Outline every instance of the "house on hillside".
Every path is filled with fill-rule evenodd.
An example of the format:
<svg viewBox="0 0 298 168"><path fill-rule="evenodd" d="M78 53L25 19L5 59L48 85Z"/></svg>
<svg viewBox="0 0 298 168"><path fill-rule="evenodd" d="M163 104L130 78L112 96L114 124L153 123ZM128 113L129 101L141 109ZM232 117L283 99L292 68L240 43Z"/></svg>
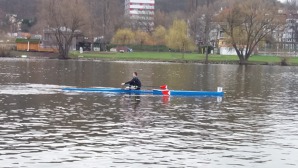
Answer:
<svg viewBox="0 0 298 168"><path fill-rule="evenodd" d="M276 36L278 42L279 41L280 43L279 48L284 51L296 53L298 50L298 11L290 11L292 10L284 11L280 10L279 13L284 15L286 16L285 27L281 33L280 32L276 32L282 35L278 36Z"/></svg>

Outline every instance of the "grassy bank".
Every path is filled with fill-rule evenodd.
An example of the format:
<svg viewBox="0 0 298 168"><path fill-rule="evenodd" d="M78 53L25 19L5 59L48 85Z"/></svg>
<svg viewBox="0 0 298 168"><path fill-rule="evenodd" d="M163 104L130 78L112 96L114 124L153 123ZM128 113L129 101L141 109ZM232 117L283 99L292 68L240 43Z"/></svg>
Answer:
<svg viewBox="0 0 298 168"><path fill-rule="evenodd" d="M117 60L140 61L150 61L173 62L189 62L204 63L205 59L205 54L189 53L181 54L183 53L165 52L139 52L123 53L101 52L84 52L82 55L78 52L71 53L71 58L78 59L91 59L112 60L110 61ZM249 58L249 63L254 64L281 65L282 59L286 64L291 65L298 66L298 57L288 57L268 56L264 56L254 55ZM58 53L34 52L25 52L11 51L10 53L12 57L19 57L22 55L26 55L32 58L58 58ZM209 63L220 64L238 64L239 60L237 56L229 56L213 55L209 55Z"/></svg>
<svg viewBox="0 0 298 168"><path fill-rule="evenodd" d="M140 52L122 53L118 53L90 52L86 52L82 54L77 52L73 53L73 58L87 58L96 59L119 60L129 60L152 61L158 61L181 62L205 62L205 54L189 53L181 54L183 53L161 52ZM277 64L277 65L281 63L283 58L276 56L262 56L254 55L249 58L249 63L256 64ZM237 56L231 56L213 55L209 55L208 59L210 63L224 63L229 64L234 63L238 63L239 60ZM287 57L284 61L290 65L298 65L298 57Z"/></svg>

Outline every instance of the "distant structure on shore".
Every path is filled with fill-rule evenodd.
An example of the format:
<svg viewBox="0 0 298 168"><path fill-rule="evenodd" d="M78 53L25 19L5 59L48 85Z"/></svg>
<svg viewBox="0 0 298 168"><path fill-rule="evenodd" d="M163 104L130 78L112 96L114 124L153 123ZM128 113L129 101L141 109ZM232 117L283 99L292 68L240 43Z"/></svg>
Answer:
<svg viewBox="0 0 298 168"><path fill-rule="evenodd" d="M153 28L154 24L154 16L155 4L155 0L125 0L125 15L134 23L132 23L134 27L139 28L146 30Z"/></svg>

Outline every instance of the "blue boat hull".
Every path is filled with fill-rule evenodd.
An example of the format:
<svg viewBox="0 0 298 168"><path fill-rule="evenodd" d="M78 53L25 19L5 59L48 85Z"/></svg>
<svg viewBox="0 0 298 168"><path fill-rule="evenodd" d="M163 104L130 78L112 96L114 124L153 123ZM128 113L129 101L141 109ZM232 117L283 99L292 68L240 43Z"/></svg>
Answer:
<svg viewBox="0 0 298 168"><path fill-rule="evenodd" d="M209 91L192 91L176 90L170 90L170 93L168 93L172 96L223 96L224 94L223 92ZM162 90L153 90L153 94L158 95L162 95Z"/></svg>
<svg viewBox="0 0 298 168"><path fill-rule="evenodd" d="M129 90L118 88L64 88L61 90L66 91L85 92L93 92L112 93L133 94L144 94L161 95L165 95L164 90L155 89L151 90ZM169 95L174 96L223 96L224 94L224 92L209 91L193 91L175 90L169 90Z"/></svg>

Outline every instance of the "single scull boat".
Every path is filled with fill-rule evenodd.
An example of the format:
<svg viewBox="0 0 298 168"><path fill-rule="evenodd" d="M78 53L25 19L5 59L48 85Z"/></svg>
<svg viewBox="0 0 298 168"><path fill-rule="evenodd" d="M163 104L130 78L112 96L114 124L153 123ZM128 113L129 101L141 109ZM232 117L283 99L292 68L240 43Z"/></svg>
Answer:
<svg viewBox="0 0 298 168"><path fill-rule="evenodd" d="M70 88L64 88L61 90L66 91L85 92L94 92L111 93L130 94L144 94L159 95L163 95L182 96L212 96L221 97L225 94L224 93L221 87L220 88L219 86L217 91L193 91L177 90L173 90L163 89L143 90L134 90L118 88L74 88L68 87Z"/></svg>

